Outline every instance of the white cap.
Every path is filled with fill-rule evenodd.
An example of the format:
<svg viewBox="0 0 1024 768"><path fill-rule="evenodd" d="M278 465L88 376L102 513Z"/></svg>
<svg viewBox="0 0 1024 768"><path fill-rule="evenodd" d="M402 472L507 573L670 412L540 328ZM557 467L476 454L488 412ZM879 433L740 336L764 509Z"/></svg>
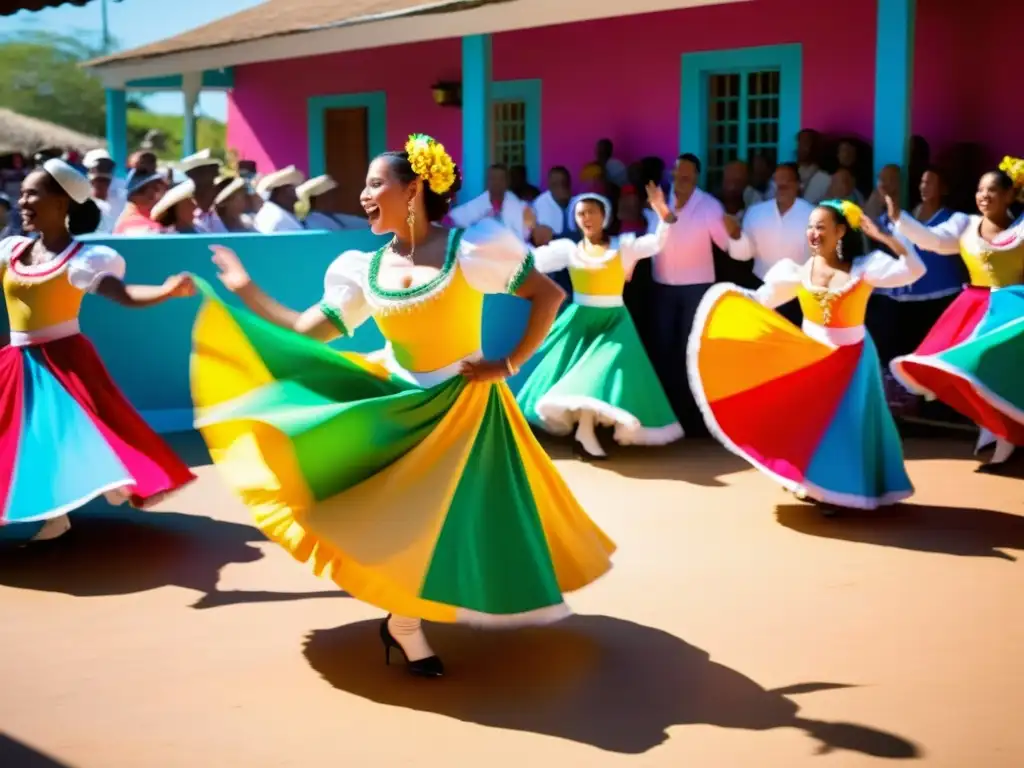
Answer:
<svg viewBox="0 0 1024 768"><path fill-rule="evenodd" d="M101 161L109 161L113 162L113 159L107 150L103 149L94 149L86 153L83 159L83 165L86 169L91 170Z"/></svg>
<svg viewBox="0 0 1024 768"><path fill-rule="evenodd" d="M236 177L219 192L215 198L214 205L220 205L237 192L243 190L246 185L246 180L241 177Z"/></svg>
<svg viewBox="0 0 1024 768"><path fill-rule="evenodd" d="M53 158L43 163L43 168L58 184L75 203L83 203L91 197L92 188L88 179L81 173L63 160Z"/></svg>
<svg viewBox="0 0 1024 768"><path fill-rule="evenodd" d="M187 174L189 172L205 166L221 166L221 161L212 157L210 149L205 149L184 158L177 164L177 169Z"/></svg>
<svg viewBox="0 0 1024 768"><path fill-rule="evenodd" d="M260 194L265 196L275 189L280 187L289 185L298 186L303 183L304 175L293 165L268 174L258 181L257 190Z"/></svg>
<svg viewBox="0 0 1024 768"><path fill-rule="evenodd" d="M325 194L337 188L337 184L334 179L327 175L322 175L317 177L313 178L298 186L296 191L299 198L305 200Z"/></svg>
<svg viewBox="0 0 1024 768"><path fill-rule="evenodd" d="M180 202L190 199L195 193L195 183L189 180L176 185L166 192L157 203L153 206L150 217L154 221L167 212Z"/></svg>

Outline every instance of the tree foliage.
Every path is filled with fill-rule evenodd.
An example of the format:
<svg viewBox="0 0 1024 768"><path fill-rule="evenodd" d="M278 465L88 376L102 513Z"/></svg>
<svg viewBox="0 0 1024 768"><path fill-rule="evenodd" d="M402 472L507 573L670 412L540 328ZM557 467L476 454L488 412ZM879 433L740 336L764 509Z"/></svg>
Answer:
<svg viewBox="0 0 1024 768"><path fill-rule="evenodd" d="M33 31L0 38L0 85L0 104L19 113L45 120L88 134L103 136L105 129L105 99L103 86L97 77L79 66L83 62L99 54L99 49L78 38L55 33Z"/></svg>

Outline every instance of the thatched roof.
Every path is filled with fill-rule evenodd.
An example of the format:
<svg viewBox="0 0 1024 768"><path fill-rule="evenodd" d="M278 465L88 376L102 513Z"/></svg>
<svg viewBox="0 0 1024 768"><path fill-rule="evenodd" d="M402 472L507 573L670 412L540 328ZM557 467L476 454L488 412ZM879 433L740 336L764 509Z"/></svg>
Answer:
<svg viewBox="0 0 1024 768"><path fill-rule="evenodd" d="M43 120L19 114L8 109L0 108L0 155L19 153L28 156L45 149L73 150L84 153L90 150L106 146L106 141L100 137L89 136Z"/></svg>

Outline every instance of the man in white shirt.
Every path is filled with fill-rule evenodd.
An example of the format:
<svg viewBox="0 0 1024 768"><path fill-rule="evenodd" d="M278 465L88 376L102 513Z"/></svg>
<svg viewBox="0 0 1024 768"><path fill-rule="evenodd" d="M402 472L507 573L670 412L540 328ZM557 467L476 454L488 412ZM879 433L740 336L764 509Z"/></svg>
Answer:
<svg viewBox="0 0 1024 768"><path fill-rule="evenodd" d="M558 238L570 238L578 241L578 230L570 206L572 197L570 172L565 166L555 166L550 169L548 176L548 190L539 195L533 203L537 225L532 229L531 240L534 245L540 246Z"/></svg>
<svg viewBox="0 0 1024 768"><path fill-rule="evenodd" d="M322 175L309 180L298 186L296 192L299 200L307 203L309 211L303 223L307 230L339 231L357 229L366 229L370 226L365 218L348 214L336 213L331 210L331 193L337 189L337 182L327 175Z"/></svg>
<svg viewBox="0 0 1024 768"><path fill-rule="evenodd" d="M96 232L111 234L115 224L127 202L124 181L115 178L116 163L105 149L98 149L87 152L83 160L92 188L92 198L101 212L101 222Z"/></svg>
<svg viewBox="0 0 1024 768"><path fill-rule="evenodd" d="M741 261L753 261L753 274L760 283L773 265L786 258L801 265L811 257L806 232L811 213L815 206L799 196L800 184L798 167L791 163L778 165L774 173L775 199L756 204L747 211L740 238L729 243L729 253L732 258ZM794 299L776 310L797 325L802 323L802 315L798 302Z"/></svg>
<svg viewBox="0 0 1024 768"><path fill-rule="evenodd" d="M262 233L301 231L305 228L293 212L298 201L296 187L304 181L304 176L293 164L285 168L266 175L258 182L257 191L265 201L255 216L253 223L256 230Z"/></svg>
<svg viewBox="0 0 1024 768"><path fill-rule="evenodd" d="M821 138L819 133L812 129L804 129L797 134L797 158L803 198L815 206L826 198L832 181L830 175L822 170L819 165L820 159Z"/></svg>
<svg viewBox="0 0 1024 768"><path fill-rule="evenodd" d="M525 242L528 236L524 220L526 204L509 190L508 171L504 165L494 163L488 171L487 182L487 191L477 197L458 206L450 212L450 218L456 227L467 228L487 218L495 218Z"/></svg>
<svg viewBox="0 0 1024 768"><path fill-rule="evenodd" d="M216 183L222 163L213 156L208 148L180 160L176 168L193 182L195 188L194 199L196 204L195 219L196 231L202 233L226 233L227 229L214 210L214 201L217 195Z"/></svg>

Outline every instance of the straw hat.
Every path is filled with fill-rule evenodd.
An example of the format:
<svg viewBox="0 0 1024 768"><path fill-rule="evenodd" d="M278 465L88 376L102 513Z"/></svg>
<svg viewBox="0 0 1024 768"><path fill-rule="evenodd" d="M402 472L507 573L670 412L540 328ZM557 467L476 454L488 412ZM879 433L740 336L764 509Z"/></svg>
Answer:
<svg viewBox="0 0 1024 768"><path fill-rule="evenodd" d="M155 221L157 220L179 203L189 199L193 197L195 193L195 184L190 180L173 187L164 194L158 202L154 205L149 218Z"/></svg>

